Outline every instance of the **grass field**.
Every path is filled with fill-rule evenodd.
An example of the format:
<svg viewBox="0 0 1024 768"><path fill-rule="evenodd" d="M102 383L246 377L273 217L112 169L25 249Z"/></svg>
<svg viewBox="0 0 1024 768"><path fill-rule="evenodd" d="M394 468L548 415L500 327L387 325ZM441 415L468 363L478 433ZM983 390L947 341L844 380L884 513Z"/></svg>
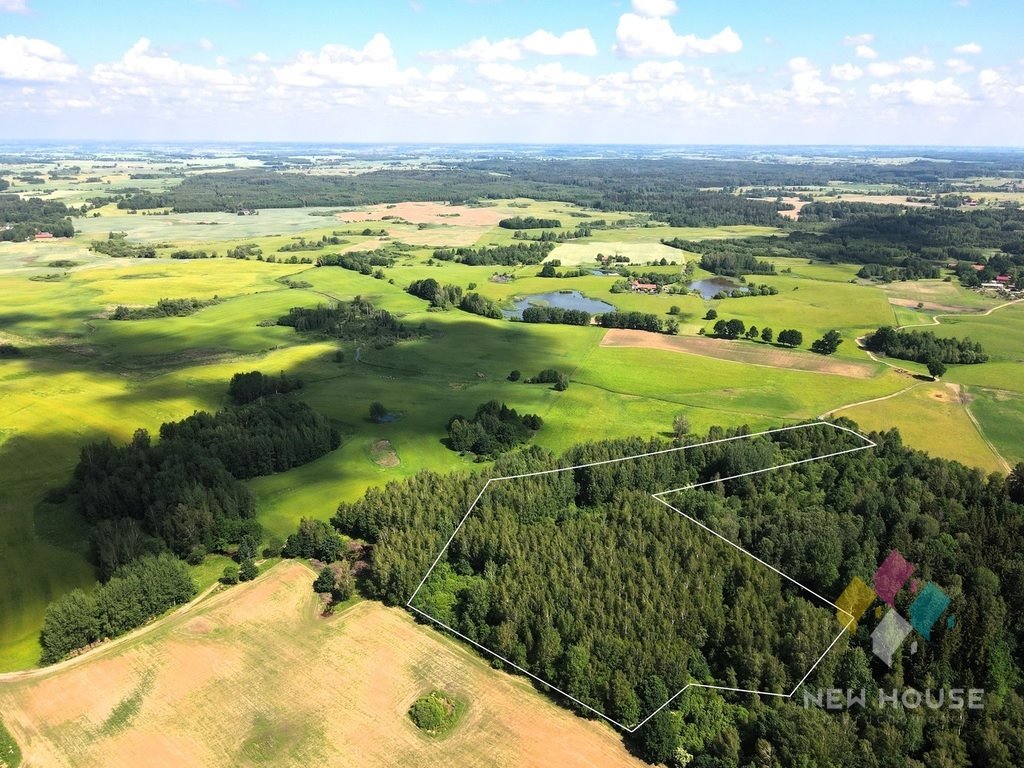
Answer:
<svg viewBox="0 0 1024 768"><path fill-rule="evenodd" d="M0 243L0 340L18 345L23 356L0 360L0 562L0 671L34 665L39 656L37 636L46 602L73 587L92 585L86 528L66 506L42 503L43 492L66 483L82 445L105 437L124 442L139 426L154 432L161 423L226 404L226 383L235 372L254 370L295 374L307 384L300 396L334 422L344 435L342 447L317 461L283 474L251 480L268 537L286 537L303 515L327 519L341 500L354 500L368 488L430 468L442 471L479 466L442 445L447 420L493 398L546 419L534 442L556 452L582 440L631 435L667 435L675 416L684 412L697 432L713 425L768 427L819 415L837 407L898 392L913 380L871 362L853 340L896 316L889 300L928 295L932 301L981 308L992 304L947 282L927 281L883 287L853 283L856 267L778 258L779 275L750 278L778 287L779 295L707 302L696 295L610 294L613 277L591 275L560 280L535 277L539 269L429 263L432 247L445 239L477 243L512 242L512 232L494 225L508 214L558 217L566 230L588 221L572 212L616 222L634 215L589 212L561 203L509 200L479 208L408 202L311 217L312 209L269 210L248 218L215 213L140 217L106 206L100 217L75 220L88 233L71 241ZM434 312L403 288L424 276L474 289L507 307L518 297L572 288L626 310L666 314L677 304L685 342L695 344L708 307L759 327L802 329L806 343L834 327L846 340L829 364L866 372L862 379L830 376L799 368L822 360L805 352L732 360L654 349L601 346L602 329L494 321L458 311ZM396 240L423 236L380 280L344 269L222 259L188 261L111 259L88 251L88 241L111 230L126 231L133 240L162 244L161 255L178 246L223 252L239 242L256 242L268 255L297 238L342 232L349 248L378 247L384 243L357 233L384 225ZM977 337L994 353L990 364L951 368L947 380L968 386L976 417L995 445L1012 447L1012 430L1002 427L1020 416L1019 350L1024 349L1024 307L1011 307L984 317L944 318L936 333ZM307 337L286 327L266 326L293 306L309 306L359 295L427 330L429 336L383 349ZM583 259L608 245L640 258L650 251L683 261L684 253L659 245L660 237L735 237L776 232L770 228L683 229L658 226L604 229L592 240L562 244L555 250ZM105 319L115 305L153 305L159 298L214 297L224 300L187 317L121 322ZM946 456L990 467L993 455L983 441L955 441L937 430L908 430L908 442ZM506 381L513 368L527 377L552 366L570 375L567 392ZM903 397L864 408L870 427L910 424L911 418L894 407ZM399 419L385 425L369 421L368 405L378 399ZM920 402L914 416L947 418L943 403ZM380 461L373 446L387 440L399 461ZM200 575L209 582L224 565L213 558ZM491 282L493 273L513 271L513 282ZM909 307L896 308L911 318L931 319ZM76 262L72 268L49 267L58 258ZM308 287L287 288L284 279L306 282Z"/></svg>
<svg viewBox="0 0 1024 768"><path fill-rule="evenodd" d="M318 615L318 602L310 587L314 572L291 560L278 565L253 583L234 587L168 619L152 631L110 649L102 649L61 669L0 682L0 710L28 765L67 766L205 765L386 766L539 766L644 765L627 753L618 734L606 724L580 719L533 689L524 679L496 671L459 642L415 622L402 610L362 601L326 620ZM451 732L440 739L416 729L406 713L414 699L438 688L466 702L466 710Z"/></svg>

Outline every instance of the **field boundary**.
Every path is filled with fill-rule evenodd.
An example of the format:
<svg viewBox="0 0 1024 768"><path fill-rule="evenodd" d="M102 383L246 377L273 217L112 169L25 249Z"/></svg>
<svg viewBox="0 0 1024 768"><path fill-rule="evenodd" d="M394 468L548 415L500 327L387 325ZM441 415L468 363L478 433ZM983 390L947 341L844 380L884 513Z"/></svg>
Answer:
<svg viewBox="0 0 1024 768"><path fill-rule="evenodd" d="M700 688L747 693L790 699L854 622L855 618L847 611L751 553L739 545L668 503L661 497L714 484L835 457L876 447L876 443L855 430L822 420L811 422L628 456L571 466L487 479L483 486L441 549L406 603L407 608L545 686L553 690L626 732L634 733L689 688ZM623 724L483 645L413 605L413 601L492 482L553 474L583 468L684 451L690 449L796 430L826 424L834 429L849 433L864 441L863 445L805 459L797 460L731 476L652 493L652 498L776 573L791 583L834 609L849 618L827 647L788 694L705 684L689 683L677 691L660 706L632 727Z"/></svg>

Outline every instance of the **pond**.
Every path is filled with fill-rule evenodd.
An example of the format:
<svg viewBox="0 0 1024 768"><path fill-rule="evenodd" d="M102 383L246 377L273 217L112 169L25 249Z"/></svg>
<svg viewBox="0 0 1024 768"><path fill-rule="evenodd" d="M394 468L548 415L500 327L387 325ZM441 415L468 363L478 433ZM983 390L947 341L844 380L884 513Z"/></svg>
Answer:
<svg viewBox="0 0 1024 768"><path fill-rule="evenodd" d="M734 282L728 278L720 277L712 277L691 282L688 286L689 290L697 290L704 299L711 299L719 293L723 292L728 293L734 290L738 290L745 293L749 291L749 287Z"/></svg>
<svg viewBox="0 0 1024 768"><path fill-rule="evenodd" d="M514 303L514 310L502 310L506 318L522 319L523 310L532 305L537 306L547 306L568 309L582 310L592 314L596 314L615 311L615 307L607 302L588 298L577 290L569 290L529 295L519 300Z"/></svg>

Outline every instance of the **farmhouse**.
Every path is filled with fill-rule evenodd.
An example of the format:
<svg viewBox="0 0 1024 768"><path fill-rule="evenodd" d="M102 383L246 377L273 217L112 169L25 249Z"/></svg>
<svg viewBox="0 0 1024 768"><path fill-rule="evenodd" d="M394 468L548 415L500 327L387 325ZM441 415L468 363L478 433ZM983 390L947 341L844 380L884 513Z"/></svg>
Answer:
<svg viewBox="0 0 1024 768"><path fill-rule="evenodd" d="M637 293L656 294L659 292L659 288L656 284L650 283L643 283L634 279L631 283L630 287L632 292Z"/></svg>
<svg viewBox="0 0 1024 768"><path fill-rule="evenodd" d="M54 235L49 232L39 232L34 235L34 240L44 240L53 239Z"/></svg>

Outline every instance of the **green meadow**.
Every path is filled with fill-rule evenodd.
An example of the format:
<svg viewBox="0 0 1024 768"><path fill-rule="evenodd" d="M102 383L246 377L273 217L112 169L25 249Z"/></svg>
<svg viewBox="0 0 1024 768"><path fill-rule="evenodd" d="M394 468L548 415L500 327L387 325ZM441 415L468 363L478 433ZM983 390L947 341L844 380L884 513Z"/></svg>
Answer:
<svg viewBox="0 0 1024 768"><path fill-rule="evenodd" d="M496 226L462 225L454 215L439 229L386 221L388 239L360 235L382 221L345 222L310 209L266 210L249 217L213 213L159 216L130 215L106 205L98 217L75 220L83 233L70 242L0 243L0 341L15 344L23 354L0 360L0 556L5 568L0 590L0 671L31 666L39 659L37 636L46 602L70 588L93 584L85 526L65 502L46 503L44 493L67 483L82 445L107 437L124 442L140 426L154 432L162 422L225 405L227 383L234 373L256 369L298 376L306 385L298 395L336 424L344 437L341 448L304 467L251 481L268 537L282 539L304 515L327 519L341 500L355 499L368 488L427 469L445 471L478 467L443 444L448 419L494 398L545 419L533 442L556 453L580 441L639 434L669 436L674 416L685 413L695 433L716 425L764 428L815 417L830 410L898 392L915 381L886 367L868 379L745 364L673 351L601 346L604 331L596 327L537 325L487 319L456 310L437 312L403 290L413 280L427 277L473 289L504 306L535 293L574 289L623 309L666 314L679 305L684 335L712 325L702 318L709 308L752 325L802 329L806 344L833 327L846 339L837 356L864 362L854 338L894 318L886 289L857 282L854 267L778 259L779 275L749 277L779 288L779 295L707 301L695 295L611 294L614 277L538 278L539 266L508 268L433 261L429 237L473 237L478 244L513 242L513 232ZM1024 306L940 326L935 332L976 337L994 352L991 364L953 368L946 378L969 386L974 414L1009 461L1018 457L1013 436L1024 417L1024 397L1016 378L1024 335ZM590 217L639 225L602 230L591 239L561 243L552 255L566 263L592 264L595 254L617 248L635 265L665 257L683 263L688 254L659 244L662 238L737 237L773 233L772 228L736 227L697 230L643 225L634 215L586 211L565 204L515 200L497 202L495 214L555 217L570 231ZM359 295L426 332L418 338L380 349L307 336L271 323L290 309ZM176 247L220 252L253 241L269 256L288 243L337 233L348 243L326 249L375 248L417 237L382 280L339 268L225 259L181 261L165 257ZM951 428L965 429L953 406L916 396L883 402L906 408L861 406L843 412L875 429L946 417ZM930 427L906 433L911 444L989 468L994 456L980 437L976 443ZM222 300L189 316L118 322L107 318L116 305L145 306L165 297ZM132 241L159 244L157 260L112 259L89 252L88 241L124 230ZM552 366L570 376L568 391L507 380L510 370L520 370L525 378ZM371 401L382 401L395 420L377 424L367 416ZM211 557L196 575L209 584L224 562ZM374 445L387 440L398 459L383 466ZM513 274L510 283L491 280L499 271ZM50 267L58 259L74 261L73 267Z"/></svg>

